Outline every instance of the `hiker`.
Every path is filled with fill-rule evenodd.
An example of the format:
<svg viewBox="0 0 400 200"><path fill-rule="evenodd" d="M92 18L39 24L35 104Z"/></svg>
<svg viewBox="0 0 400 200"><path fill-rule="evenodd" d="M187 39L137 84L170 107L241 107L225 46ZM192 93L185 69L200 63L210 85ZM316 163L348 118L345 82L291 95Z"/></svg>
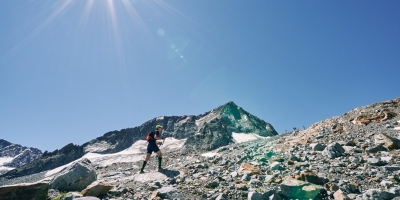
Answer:
<svg viewBox="0 0 400 200"><path fill-rule="evenodd" d="M144 173L144 169L151 156L152 152L155 152L158 156L158 171L162 171L163 170L161 166L162 156L162 154L158 146L162 144L161 142L156 142L156 140L165 140L165 138L160 137L161 132L163 127L161 125L157 125L156 128L156 130L151 132L147 135L146 140L148 141L147 152L146 157L142 165L142 167L139 173L141 174Z"/></svg>

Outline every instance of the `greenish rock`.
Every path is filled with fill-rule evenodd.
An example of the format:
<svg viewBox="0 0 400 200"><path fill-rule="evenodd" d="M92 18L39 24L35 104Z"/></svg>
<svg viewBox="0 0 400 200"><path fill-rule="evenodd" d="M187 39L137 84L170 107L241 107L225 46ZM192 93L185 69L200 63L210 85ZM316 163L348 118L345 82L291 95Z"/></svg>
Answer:
<svg viewBox="0 0 400 200"><path fill-rule="evenodd" d="M314 199L325 198L327 197L327 193L324 187L310 183L298 180L288 177L283 180L280 186L281 192L280 190L280 195L288 199Z"/></svg>

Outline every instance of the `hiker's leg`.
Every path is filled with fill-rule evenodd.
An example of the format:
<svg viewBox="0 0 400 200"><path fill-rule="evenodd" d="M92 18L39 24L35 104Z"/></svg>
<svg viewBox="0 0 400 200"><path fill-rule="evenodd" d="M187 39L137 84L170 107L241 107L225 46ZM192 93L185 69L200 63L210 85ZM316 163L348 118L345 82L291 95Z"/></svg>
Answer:
<svg viewBox="0 0 400 200"><path fill-rule="evenodd" d="M144 169L149 159L151 154L147 153L145 160L142 165L142 167L140 171L143 172Z"/></svg>
<svg viewBox="0 0 400 200"><path fill-rule="evenodd" d="M160 150L157 152L156 153L158 156L159 157L161 158L162 156L161 150Z"/></svg>
<svg viewBox="0 0 400 200"><path fill-rule="evenodd" d="M160 150L157 152L156 152L158 156L158 168L161 169L161 168L162 154Z"/></svg>
<svg viewBox="0 0 400 200"><path fill-rule="evenodd" d="M145 161L148 162L150 158L151 154L147 153L146 158L145 156Z"/></svg>

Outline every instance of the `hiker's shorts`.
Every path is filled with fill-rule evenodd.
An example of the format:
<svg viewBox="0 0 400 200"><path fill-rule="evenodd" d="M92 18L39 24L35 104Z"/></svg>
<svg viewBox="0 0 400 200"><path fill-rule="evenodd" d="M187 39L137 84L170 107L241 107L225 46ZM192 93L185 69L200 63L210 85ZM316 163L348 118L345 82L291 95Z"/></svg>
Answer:
<svg viewBox="0 0 400 200"><path fill-rule="evenodd" d="M156 152L155 153L159 151L160 150L156 143L155 142L153 143L154 142L149 142L147 148L147 152L148 154L152 154L152 152Z"/></svg>

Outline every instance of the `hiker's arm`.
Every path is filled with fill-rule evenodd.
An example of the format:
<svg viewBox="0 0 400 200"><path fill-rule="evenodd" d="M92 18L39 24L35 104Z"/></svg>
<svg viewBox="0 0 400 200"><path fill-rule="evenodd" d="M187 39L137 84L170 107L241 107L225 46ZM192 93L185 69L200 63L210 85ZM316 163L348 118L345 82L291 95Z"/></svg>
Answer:
<svg viewBox="0 0 400 200"><path fill-rule="evenodd" d="M157 140L165 140L165 138L162 138L156 135L155 136L154 138Z"/></svg>

